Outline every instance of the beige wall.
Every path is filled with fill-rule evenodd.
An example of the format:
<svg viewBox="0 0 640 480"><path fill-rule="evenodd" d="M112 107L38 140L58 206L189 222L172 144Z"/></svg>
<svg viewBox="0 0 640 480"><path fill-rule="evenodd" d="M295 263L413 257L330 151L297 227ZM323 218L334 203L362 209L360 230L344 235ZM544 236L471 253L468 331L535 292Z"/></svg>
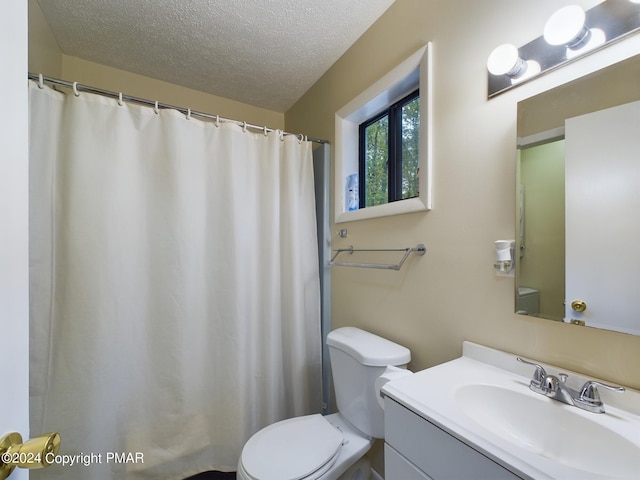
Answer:
<svg viewBox="0 0 640 480"><path fill-rule="evenodd" d="M119 91L134 96L194 110L259 125L265 125L272 128L284 129L284 114L253 106L162 81L69 56L63 54L62 63L62 77L67 80L113 91Z"/></svg>
<svg viewBox="0 0 640 480"><path fill-rule="evenodd" d="M596 71L577 80L540 93L520 102L518 109L518 136L524 137L564 126L565 119L635 101L640 100L640 56L635 56L623 61L616 63L615 68L608 68ZM599 92L595 96L592 92Z"/></svg>
<svg viewBox="0 0 640 480"><path fill-rule="evenodd" d="M349 236L344 240L333 234L331 247L407 247L423 241L429 249L424 257L415 257L398 272L336 267L332 269L332 326L357 325L407 345L413 353L412 369L421 369L458 357L465 339L640 389L640 337L586 328L534 318L514 315L514 279L495 276L493 240L515 237L515 151L517 102L562 81L563 76L593 62L605 62L611 48L487 101L486 60L493 47L508 41L520 46L540 35L546 19L558 8L558 0L515 1L511 0L397 0L384 16L286 113L286 128L333 141L335 112L428 41L434 42L433 211L332 225L332 232L346 227ZM579 1L587 9L595 2Z"/></svg>
<svg viewBox="0 0 640 480"><path fill-rule="evenodd" d="M63 54L50 30L36 0L29 0L29 72L42 74L48 76L113 91L122 92L126 94L163 103L191 109L197 111L258 125L265 125L271 128L284 129L284 114L169 83Z"/></svg>
<svg viewBox="0 0 640 480"><path fill-rule="evenodd" d="M554 73L487 101L485 60L493 47L506 41L521 45L539 35L546 19L558 7L557 1L469 0L397 0L395 5L324 75L320 81L285 115L63 55L51 35L34 1L30 1L30 41L29 70L242 120L281 129L285 119L288 130L334 140L334 112L428 41L434 42L434 181L433 211L341 224L349 233L345 240L333 235L333 248L348 245L402 247L424 242L429 250L423 258L414 258L399 272L335 268L332 272L332 325L358 325L407 345L413 351L412 369L425 368L459 356L464 339L517 353L640 389L640 337L595 330L513 315L513 279L494 276L493 267L493 240L514 237L516 102L539 92L542 84L553 83ZM595 2L584 0L577 2L588 7Z"/></svg>
<svg viewBox="0 0 640 480"><path fill-rule="evenodd" d="M28 30L29 36L28 40L29 44L28 53L28 68L29 72L37 73L56 78L60 78L62 74L62 53L55 38L52 33L36 0L28 0Z"/></svg>

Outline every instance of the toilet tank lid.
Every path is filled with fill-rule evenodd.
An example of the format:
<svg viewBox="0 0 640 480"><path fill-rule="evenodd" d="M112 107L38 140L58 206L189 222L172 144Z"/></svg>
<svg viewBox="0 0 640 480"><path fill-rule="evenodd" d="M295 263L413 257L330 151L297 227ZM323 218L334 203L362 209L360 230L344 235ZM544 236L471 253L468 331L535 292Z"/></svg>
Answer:
<svg viewBox="0 0 640 480"><path fill-rule="evenodd" d="M527 287L519 287L518 289L518 293L520 296L524 296L538 293L538 290L533 288Z"/></svg>
<svg viewBox="0 0 640 480"><path fill-rule="evenodd" d="M406 365L411 359L410 351L405 347L386 339L355 327L343 327L330 332L327 337L327 345L343 351L354 358L362 364L368 366Z"/></svg>

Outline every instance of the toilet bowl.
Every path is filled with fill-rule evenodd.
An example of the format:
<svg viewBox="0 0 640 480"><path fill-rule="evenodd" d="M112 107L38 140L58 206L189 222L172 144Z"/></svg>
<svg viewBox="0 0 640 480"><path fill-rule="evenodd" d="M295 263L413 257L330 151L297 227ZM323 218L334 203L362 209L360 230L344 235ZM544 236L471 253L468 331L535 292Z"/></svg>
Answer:
<svg viewBox="0 0 640 480"><path fill-rule="evenodd" d="M338 412L327 416L318 414L292 418L269 425L252 436L245 445L238 463L237 476L238 480L365 480L368 476L368 461L358 463L370 448L375 438L384 438L383 410L377 400L375 382L389 365L404 367L410 361L410 353L408 349L383 338L353 327L345 327L330 332L327 338L330 354Z"/></svg>
<svg viewBox="0 0 640 480"><path fill-rule="evenodd" d="M245 446L238 465L237 480L336 480L370 449L373 439L364 435L349 425L339 413L326 416L317 414L280 421L263 429L252 437Z"/></svg>

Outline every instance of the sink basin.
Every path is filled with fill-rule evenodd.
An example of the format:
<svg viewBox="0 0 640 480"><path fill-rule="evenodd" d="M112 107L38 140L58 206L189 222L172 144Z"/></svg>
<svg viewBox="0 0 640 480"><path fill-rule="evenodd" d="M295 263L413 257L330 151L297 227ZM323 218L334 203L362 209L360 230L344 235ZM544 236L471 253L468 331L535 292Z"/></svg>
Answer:
<svg viewBox="0 0 640 480"><path fill-rule="evenodd" d="M640 443L640 432L631 440L603 425L607 419L602 415L585 412L529 391L525 385L517 384L522 391L496 385L472 384L460 386L455 392L454 397L459 409L474 422L489 432L511 443L569 467L602 475L608 478L623 477L636 478L640 471Z"/></svg>

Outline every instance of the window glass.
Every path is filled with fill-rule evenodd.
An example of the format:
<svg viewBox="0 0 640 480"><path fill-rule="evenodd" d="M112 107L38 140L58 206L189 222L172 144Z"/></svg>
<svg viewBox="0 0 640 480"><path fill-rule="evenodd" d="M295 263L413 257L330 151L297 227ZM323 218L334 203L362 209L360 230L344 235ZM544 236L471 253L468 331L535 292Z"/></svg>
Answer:
<svg viewBox="0 0 640 480"><path fill-rule="evenodd" d="M417 197L419 194L418 182L419 166L419 154L418 150L419 140L420 113L419 108L420 103L419 97L415 97L402 107L402 194L402 199Z"/></svg>
<svg viewBox="0 0 640 480"><path fill-rule="evenodd" d="M360 198L359 207L364 208L388 203L419 196L419 144L420 110L419 94L417 90L382 111L378 115L367 120L360 125L359 190Z"/></svg>
<svg viewBox="0 0 640 480"><path fill-rule="evenodd" d="M389 120L388 115L385 115L364 128L365 141L364 180L365 181L364 190L365 206L368 207L383 204L388 202L388 190L389 186L388 165L388 142Z"/></svg>

